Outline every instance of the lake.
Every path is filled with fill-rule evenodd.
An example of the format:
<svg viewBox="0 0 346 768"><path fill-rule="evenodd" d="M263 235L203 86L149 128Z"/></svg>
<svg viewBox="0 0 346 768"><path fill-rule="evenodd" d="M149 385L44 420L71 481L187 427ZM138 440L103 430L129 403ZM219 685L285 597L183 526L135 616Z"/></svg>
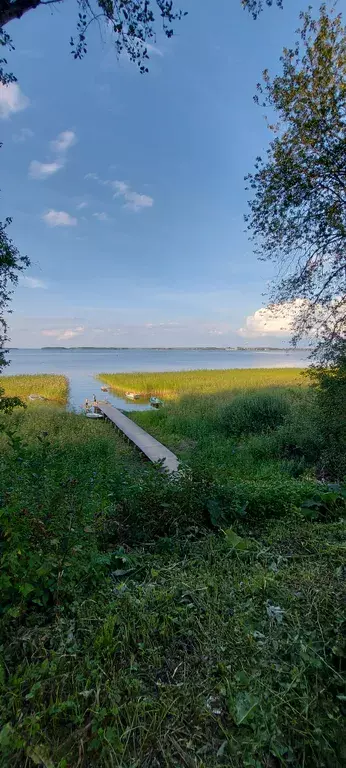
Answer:
<svg viewBox="0 0 346 768"><path fill-rule="evenodd" d="M46 349L12 349L9 356L11 362L4 372L8 375L38 373L57 373L66 375L70 383L70 408L77 409L81 408L86 398L91 399L94 393L100 399L102 395L100 388L102 384L93 377L98 373L169 371L208 369L292 367L301 367L307 364L309 353L297 350L283 351L247 351L215 349L170 349L166 350L152 349L98 349ZM104 396L117 407L128 410L140 410L150 407L142 404L138 405L108 393Z"/></svg>

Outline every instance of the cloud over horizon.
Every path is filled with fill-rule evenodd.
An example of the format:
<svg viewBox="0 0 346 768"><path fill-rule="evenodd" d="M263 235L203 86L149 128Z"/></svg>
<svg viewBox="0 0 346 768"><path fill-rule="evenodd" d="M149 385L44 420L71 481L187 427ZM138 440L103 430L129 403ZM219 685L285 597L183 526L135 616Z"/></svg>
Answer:
<svg viewBox="0 0 346 768"><path fill-rule="evenodd" d="M63 329L44 329L40 332L43 336L55 338L58 341L64 340L68 340L78 336L82 334L85 330L84 326L77 326L73 328Z"/></svg>
<svg viewBox="0 0 346 768"><path fill-rule="evenodd" d="M258 336L289 336L292 332L292 325L297 317L302 308L302 300L298 300L291 302L286 302L273 308L267 307L260 308L246 318L244 327L241 327L237 332L242 336L250 338Z"/></svg>

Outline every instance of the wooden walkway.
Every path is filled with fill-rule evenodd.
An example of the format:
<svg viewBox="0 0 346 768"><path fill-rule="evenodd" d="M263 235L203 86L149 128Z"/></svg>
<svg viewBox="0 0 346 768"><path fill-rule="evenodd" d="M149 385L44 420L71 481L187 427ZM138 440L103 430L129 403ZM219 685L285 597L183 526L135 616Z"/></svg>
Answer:
<svg viewBox="0 0 346 768"><path fill-rule="evenodd" d="M98 401L95 405L105 417L111 421L129 440L135 444L150 461L154 462L163 461L163 468L170 473L176 472L179 467L179 462L177 456L144 430L132 421L114 406Z"/></svg>

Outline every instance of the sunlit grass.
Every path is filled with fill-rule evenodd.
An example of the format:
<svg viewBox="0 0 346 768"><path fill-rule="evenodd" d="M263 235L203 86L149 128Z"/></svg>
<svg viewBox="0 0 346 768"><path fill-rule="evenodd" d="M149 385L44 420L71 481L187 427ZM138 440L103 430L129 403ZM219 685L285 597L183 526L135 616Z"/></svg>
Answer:
<svg viewBox="0 0 346 768"><path fill-rule="evenodd" d="M7 376L0 376L0 388L5 389L5 396L11 397L18 396L29 405L28 395L40 395L47 401L65 405L68 397L68 380L64 375L48 374L36 374L32 375L26 374L21 375Z"/></svg>
<svg viewBox="0 0 346 768"><path fill-rule="evenodd" d="M226 391L255 389L263 387L276 387L306 385L306 380L303 375L304 368L263 368L257 369L198 370L173 372L135 373L100 373L97 377L118 392L133 391L145 397L152 395L157 395L167 399L174 399L182 395L191 394L208 394L225 393Z"/></svg>

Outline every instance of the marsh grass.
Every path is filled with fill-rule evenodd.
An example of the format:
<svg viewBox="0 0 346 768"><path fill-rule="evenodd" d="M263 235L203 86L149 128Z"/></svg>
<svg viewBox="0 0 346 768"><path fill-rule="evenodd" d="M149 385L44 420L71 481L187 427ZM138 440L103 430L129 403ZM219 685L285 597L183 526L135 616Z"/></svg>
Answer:
<svg viewBox="0 0 346 768"><path fill-rule="evenodd" d="M305 369L291 368L284 368L266 369L257 369L202 370L171 372L147 373L99 373L98 378L119 392L134 391L144 397L155 395L171 400L181 396L192 394L203 395L229 393L234 391L273 387L282 387L303 386L307 383L303 374Z"/></svg>
<svg viewBox="0 0 346 768"><path fill-rule="evenodd" d="M68 397L68 380L65 376L56 374L21 374L23 375L5 376L0 376L0 387L4 388L5 392L5 396L11 397L16 396L20 397L27 405L32 404L28 400L28 395L33 394L37 394L44 398L48 401L63 405L66 404Z"/></svg>

